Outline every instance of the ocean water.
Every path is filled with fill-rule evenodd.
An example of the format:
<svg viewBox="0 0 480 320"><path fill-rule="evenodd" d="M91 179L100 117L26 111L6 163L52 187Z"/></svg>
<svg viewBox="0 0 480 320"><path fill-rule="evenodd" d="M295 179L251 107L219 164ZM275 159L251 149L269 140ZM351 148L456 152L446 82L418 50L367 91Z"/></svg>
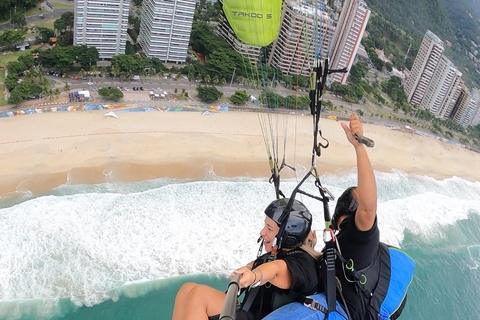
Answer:
<svg viewBox="0 0 480 320"><path fill-rule="evenodd" d="M227 275L236 268L255 258L258 248L257 239L264 220L263 210L274 197L273 186L264 179L223 179L212 174L200 181L164 179L133 183L108 183L97 185L76 185L71 181L56 189L43 194L34 194L24 191L0 199L0 319L79 319L170 319L176 291L186 281L203 282L224 291L228 282ZM416 262L417 267L402 319L480 319L480 191L480 183L454 178L441 180L393 171L388 173L376 172L378 191L378 218L382 241L404 248ZM357 183L354 170L343 175L322 175L322 183L337 197L346 187ZM314 229L323 229L321 204L309 198L300 198L314 214ZM282 181L282 190L288 195L296 184L295 179ZM305 188L315 193L313 182L307 181ZM335 201L329 205L333 212Z"/></svg>

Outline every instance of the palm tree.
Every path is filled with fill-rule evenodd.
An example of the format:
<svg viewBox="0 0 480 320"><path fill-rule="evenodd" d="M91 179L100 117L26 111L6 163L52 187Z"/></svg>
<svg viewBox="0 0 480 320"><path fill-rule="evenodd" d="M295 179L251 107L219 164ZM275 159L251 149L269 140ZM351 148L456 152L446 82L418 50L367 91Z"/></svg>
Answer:
<svg viewBox="0 0 480 320"><path fill-rule="evenodd" d="M35 71L35 76L37 79L39 84L42 85L46 85L48 81L48 80L45 76L45 69L40 65L34 69Z"/></svg>
<svg viewBox="0 0 480 320"><path fill-rule="evenodd" d="M213 81L213 82L216 86L219 82L218 75L215 75L212 81Z"/></svg>
<svg viewBox="0 0 480 320"><path fill-rule="evenodd" d="M49 88L50 89L47 89L43 91L46 97L50 100L52 100L54 96L55 95L53 90Z"/></svg>
<svg viewBox="0 0 480 320"><path fill-rule="evenodd" d="M116 78L119 74L119 70L114 66L112 66L111 69L112 79L112 83L114 79L115 76Z"/></svg>
<svg viewBox="0 0 480 320"><path fill-rule="evenodd" d="M102 77L105 77L106 73L106 68L101 68L100 71L100 75L101 73Z"/></svg>
<svg viewBox="0 0 480 320"><path fill-rule="evenodd" d="M54 96L57 97L60 95L60 91L59 88L55 88L53 92Z"/></svg>
<svg viewBox="0 0 480 320"><path fill-rule="evenodd" d="M80 71L80 75L82 79L85 77L86 77L86 71L82 68Z"/></svg>
<svg viewBox="0 0 480 320"><path fill-rule="evenodd" d="M97 71L98 71L96 66L94 65L90 67L90 71L93 76L96 77L96 75ZM92 81L92 79L90 76L90 81Z"/></svg>
<svg viewBox="0 0 480 320"><path fill-rule="evenodd" d="M69 83L65 83L64 87L64 91L67 92L70 90L70 87Z"/></svg>
<svg viewBox="0 0 480 320"><path fill-rule="evenodd" d="M122 71L120 73L121 81L123 82L127 77L128 76L126 72Z"/></svg>
<svg viewBox="0 0 480 320"><path fill-rule="evenodd" d="M133 74L132 70L128 70L126 73L126 76L129 82L132 80L134 75Z"/></svg>
<svg viewBox="0 0 480 320"><path fill-rule="evenodd" d="M141 81L142 79L142 83L143 83L145 76L146 78L147 73L145 69L146 68L142 68L140 72L140 74L142 78Z"/></svg>

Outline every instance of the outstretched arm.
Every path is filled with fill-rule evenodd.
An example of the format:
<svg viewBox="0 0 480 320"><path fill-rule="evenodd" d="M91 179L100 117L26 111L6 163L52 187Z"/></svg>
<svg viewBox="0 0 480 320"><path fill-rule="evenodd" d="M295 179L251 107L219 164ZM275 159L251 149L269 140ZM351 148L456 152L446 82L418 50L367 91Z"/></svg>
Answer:
<svg viewBox="0 0 480 320"><path fill-rule="evenodd" d="M291 273L286 264L284 260L280 259L265 263L252 270L246 267L242 267L233 272L232 277L236 274L241 274L239 282L240 287L243 288L253 285L260 281L261 281L260 286L268 282L269 282L279 288L285 289L289 289L292 285L292 277Z"/></svg>
<svg viewBox="0 0 480 320"><path fill-rule="evenodd" d="M342 126L350 143L354 146L356 154L357 160L358 187L359 203L355 218L356 227L361 231L366 231L371 229L375 221L377 206L377 194L376 183L372 167L369 160L365 146L357 141L353 135L358 134L363 135L363 126L356 114L352 114L350 117L350 124L348 127L346 123L341 123Z"/></svg>

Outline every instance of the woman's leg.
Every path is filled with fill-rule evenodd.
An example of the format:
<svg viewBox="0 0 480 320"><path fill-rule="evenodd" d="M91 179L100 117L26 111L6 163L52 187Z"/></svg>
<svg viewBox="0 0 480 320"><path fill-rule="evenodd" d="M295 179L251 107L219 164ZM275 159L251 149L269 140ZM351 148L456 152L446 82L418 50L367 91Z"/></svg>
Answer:
<svg viewBox="0 0 480 320"><path fill-rule="evenodd" d="M193 287L197 285L199 284L197 284L192 282L188 282L183 285L182 286L179 290L176 296L174 308L173 313L172 320L183 320L187 302L188 295Z"/></svg>
<svg viewBox="0 0 480 320"><path fill-rule="evenodd" d="M181 288L177 294L172 320L194 320L203 319L207 320L209 316L216 315L220 313L224 303L225 297L225 293L205 285L201 285L193 283L186 283Z"/></svg>

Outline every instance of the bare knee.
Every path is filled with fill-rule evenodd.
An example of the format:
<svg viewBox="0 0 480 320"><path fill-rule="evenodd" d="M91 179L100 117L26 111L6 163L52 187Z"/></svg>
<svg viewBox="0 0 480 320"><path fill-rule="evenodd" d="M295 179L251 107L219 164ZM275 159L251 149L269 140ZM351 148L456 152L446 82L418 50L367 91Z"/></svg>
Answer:
<svg viewBox="0 0 480 320"><path fill-rule="evenodd" d="M177 293L176 301L177 300L183 300L187 298L193 288L199 284L197 284L192 282L188 282L182 285L182 286Z"/></svg>
<svg viewBox="0 0 480 320"><path fill-rule="evenodd" d="M180 320L184 318L184 313L186 306L187 308L190 293L194 287L198 285L198 284L191 282L189 282L182 285L182 286L177 293L175 300L175 304L174 308L173 317L172 319L176 320Z"/></svg>

